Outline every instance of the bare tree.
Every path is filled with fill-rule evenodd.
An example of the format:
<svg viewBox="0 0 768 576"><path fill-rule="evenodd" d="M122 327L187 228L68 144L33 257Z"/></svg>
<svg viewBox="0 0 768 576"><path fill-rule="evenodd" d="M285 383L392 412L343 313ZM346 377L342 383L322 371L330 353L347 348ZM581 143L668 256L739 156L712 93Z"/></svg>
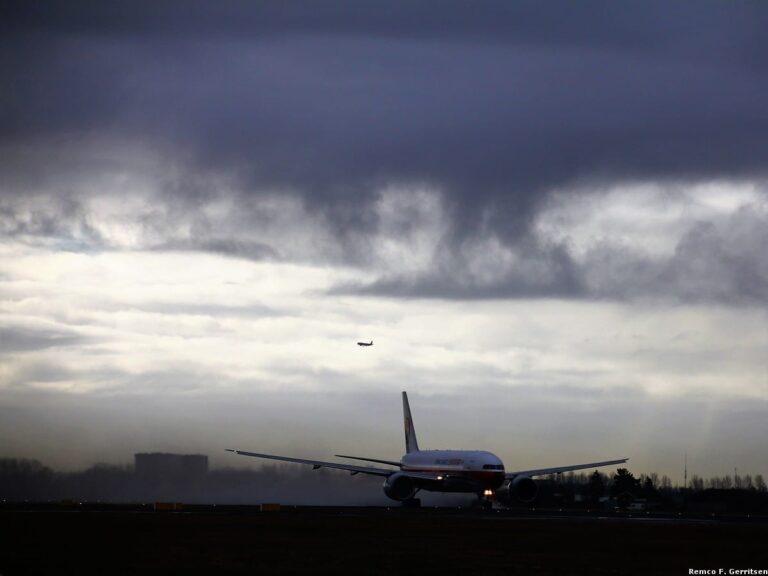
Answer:
<svg viewBox="0 0 768 576"><path fill-rule="evenodd" d="M690 488L694 491L698 492L704 490L704 480L700 477L694 473L690 481Z"/></svg>

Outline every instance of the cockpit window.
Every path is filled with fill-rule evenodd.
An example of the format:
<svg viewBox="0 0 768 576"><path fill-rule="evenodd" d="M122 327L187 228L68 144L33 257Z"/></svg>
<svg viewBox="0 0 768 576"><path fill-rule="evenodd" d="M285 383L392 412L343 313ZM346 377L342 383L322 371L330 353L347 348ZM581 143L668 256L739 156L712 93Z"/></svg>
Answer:
<svg viewBox="0 0 768 576"><path fill-rule="evenodd" d="M503 465L499 465L485 464L487 465L483 465L483 469L488 470L504 470Z"/></svg>

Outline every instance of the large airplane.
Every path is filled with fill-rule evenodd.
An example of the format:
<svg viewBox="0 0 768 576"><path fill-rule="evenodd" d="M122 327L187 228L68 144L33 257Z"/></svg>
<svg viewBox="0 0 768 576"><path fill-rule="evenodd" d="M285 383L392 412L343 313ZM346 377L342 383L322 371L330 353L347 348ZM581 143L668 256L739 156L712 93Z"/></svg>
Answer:
<svg viewBox="0 0 768 576"><path fill-rule="evenodd" d="M625 463L629 458L547 468L506 472L503 462L495 455L486 451L462 450L420 450L416 436L408 400L407 393L402 391L406 454L398 461L336 454L337 457L388 465L391 469L369 466L312 460L250 452L234 449L226 449L239 455L310 465L315 469L328 468L348 471L353 475L360 473L384 477L383 490L387 496L408 506L418 506L421 502L414 497L421 490L436 492L465 493L475 493L484 506L490 506L495 492L501 489L508 492L509 496L524 502L532 502L538 492L534 477Z"/></svg>

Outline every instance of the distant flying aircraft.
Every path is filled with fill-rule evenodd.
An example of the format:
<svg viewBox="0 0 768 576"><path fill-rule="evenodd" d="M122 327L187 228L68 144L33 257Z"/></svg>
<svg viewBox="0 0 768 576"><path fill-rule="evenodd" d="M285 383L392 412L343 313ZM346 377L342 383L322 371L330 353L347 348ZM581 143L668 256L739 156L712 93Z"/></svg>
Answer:
<svg viewBox="0 0 768 576"><path fill-rule="evenodd" d="M523 502L533 501L538 490L533 477L625 463L628 458L582 464L507 472L501 460L491 452L467 450L420 450L418 444L406 392L402 391L406 454L398 461L342 455L336 457L383 464L392 467L391 469L312 460L249 452L233 449L226 450L241 455L311 465L314 469L329 468L349 471L352 475L360 473L384 477L383 490L387 496L408 506L420 506L420 501L414 497L421 490L436 492L475 493L484 506L490 506L494 492L501 489Z"/></svg>
<svg viewBox="0 0 768 576"><path fill-rule="evenodd" d="M372 340L369 342L357 342L357 345L360 346L365 346L365 347L374 345Z"/></svg>

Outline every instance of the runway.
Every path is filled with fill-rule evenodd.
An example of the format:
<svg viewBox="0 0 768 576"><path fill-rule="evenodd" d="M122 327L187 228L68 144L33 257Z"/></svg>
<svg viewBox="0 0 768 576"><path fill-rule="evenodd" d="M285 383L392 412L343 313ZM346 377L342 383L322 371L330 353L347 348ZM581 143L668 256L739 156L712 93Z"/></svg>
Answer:
<svg viewBox="0 0 768 576"><path fill-rule="evenodd" d="M474 507L428 506L413 509L394 504L390 506L334 506L278 505L280 513L324 516L375 517L395 516L420 517L455 517L491 520L519 521L530 520L570 522L603 522L626 523L642 522L672 524L768 524L768 515L752 514L711 514L658 511L590 510L545 508L507 508L495 505L490 511ZM41 512L102 512L147 513L166 512L178 514L257 514L261 512L261 505L157 503L124 504L92 502L46 502L42 503L0 503L0 511Z"/></svg>
<svg viewBox="0 0 768 576"><path fill-rule="evenodd" d="M448 509L350 508L283 508L278 512L259 512L255 507L184 507L175 511L153 511L151 506L78 505L65 506L21 506L0 508L0 531L5 535L0 553L0 574L79 574L88 573L133 574L161 573L296 574L331 570L341 573L353 571L364 574L689 574L687 569L741 567L768 568L768 523L763 519L672 518L590 515Z"/></svg>

